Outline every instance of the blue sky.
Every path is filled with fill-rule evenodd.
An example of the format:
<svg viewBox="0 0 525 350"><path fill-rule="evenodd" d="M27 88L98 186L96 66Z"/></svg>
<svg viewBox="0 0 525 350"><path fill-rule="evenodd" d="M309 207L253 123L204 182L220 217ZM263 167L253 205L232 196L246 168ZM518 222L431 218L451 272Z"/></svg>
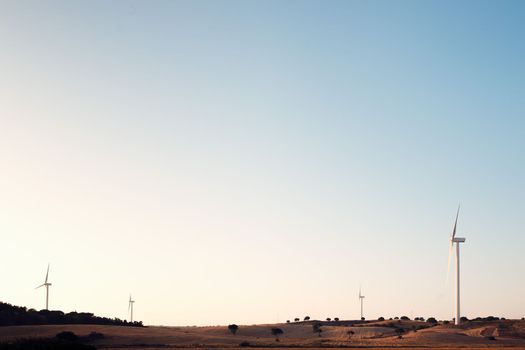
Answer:
<svg viewBox="0 0 525 350"><path fill-rule="evenodd" d="M458 202L462 204L459 232L468 238L462 250L464 311L468 317L492 314L518 318L525 315L523 271L524 154L525 26L522 21L525 3L517 1L59 1L1 1L0 6L0 165L0 230L6 253L1 256L2 280L10 282L2 291L1 300L42 309L44 296L32 289L42 281L47 263L52 262L52 309L87 310L111 317L126 317L128 293L135 294L135 316L150 324L209 324L274 322L302 316L356 318L359 314L358 287L363 285L367 317L409 315L451 319L453 311L453 284L445 284L448 239Z"/></svg>

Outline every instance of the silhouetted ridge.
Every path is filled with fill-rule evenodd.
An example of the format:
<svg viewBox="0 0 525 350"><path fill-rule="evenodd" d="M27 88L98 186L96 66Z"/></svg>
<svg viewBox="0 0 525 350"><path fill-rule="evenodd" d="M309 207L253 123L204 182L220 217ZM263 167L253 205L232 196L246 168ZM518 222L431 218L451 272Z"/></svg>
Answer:
<svg viewBox="0 0 525 350"><path fill-rule="evenodd" d="M104 317L100 317L96 316L92 313L80 312L75 312L65 313L61 311L37 310L16 306L6 303L0 302L0 326L23 325L59 324L86 324L109 325L113 325L139 327L144 327L141 321L130 322L116 318L112 319Z"/></svg>

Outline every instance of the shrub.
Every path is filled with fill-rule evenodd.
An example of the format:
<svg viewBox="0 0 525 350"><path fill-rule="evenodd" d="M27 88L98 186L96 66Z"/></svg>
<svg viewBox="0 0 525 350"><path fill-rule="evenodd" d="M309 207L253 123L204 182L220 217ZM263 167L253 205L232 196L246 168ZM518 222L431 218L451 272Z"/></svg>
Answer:
<svg viewBox="0 0 525 350"><path fill-rule="evenodd" d="M400 318L396 316L395 318L394 316L394 320L398 320Z"/></svg>
<svg viewBox="0 0 525 350"><path fill-rule="evenodd" d="M72 342L74 342L78 340L78 336L74 333L70 331L65 331L58 333L55 337L60 340Z"/></svg>
<svg viewBox="0 0 525 350"><path fill-rule="evenodd" d="M299 322L301 320L299 318L295 318L294 320L295 322Z"/></svg>
<svg viewBox="0 0 525 350"><path fill-rule="evenodd" d="M287 320L286 323L290 323L290 320Z"/></svg>
<svg viewBox="0 0 525 350"><path fill-rule="evenodd" d="M239 327L235 324L231 324L228 326L228 330L234 335L235 335Z"/></svg>
<svg viewBox="0 0 525 350"><path fill-rule="evenodd" d="M361 321L365 321L365 317L361 317Z"/></svg>
<svg viewBox="0 0 525 350"><path fill-rule="evenodd" d="M330 322L331 320L331 318L326 318L326 321Z"/></svg>
<svg viewBox="0 0 525 350"><path fill-rule="evenodd" d="M403 320L407 320L405 321L410 320L410 318L406 316L403 316L399 319Z"/></svg>
<svg viewBox="0 0 525 350"><path fill-rule="evenodd" d="M336 317L335 316L334 321L338 322L340 320L338 319L340 318Z"/></svg>
<svg viewBox="0 0 525 350"><path fill-rule="evenodd" d="M470 320L466 317L464 316L463 316L461 317L460 318L461 323L462 322L466 322Z"/></svg>
<svg viewBox="0 0 525 350"><path fill-rule="evenodd" d="M304 321L306 321L310 320L310 316L305 316L304 319Z"/></svg>
<svg viewBox="0 0 525 350"><path fill-rule="evenodd" d="M447 325L451 322L450 321L446 320L442 322L444 323L443 324Z"/></svg>
<svg viewBox="0 0 525 350"><path fill-rule="evenodd" d="M380 317L379 316L378 321L383 321L386 319L384 317Z"/></svg>
<svg viewBox="0 0 525 350"><path fill-rule="evenodd" d="M429 317L431 318L428 318L426 322L434 324L435 324L439 323L437 321L434 317Z"/></svg>

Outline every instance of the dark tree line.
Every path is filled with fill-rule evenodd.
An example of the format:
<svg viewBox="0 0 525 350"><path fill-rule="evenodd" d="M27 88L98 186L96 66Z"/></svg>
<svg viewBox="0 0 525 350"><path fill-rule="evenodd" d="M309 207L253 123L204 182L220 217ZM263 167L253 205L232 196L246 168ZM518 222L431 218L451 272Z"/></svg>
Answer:
<svg viewBox="0 0 525 350"><path fill-rule="evenodd" d="M85 324L112 325L142 327L143 325L141 321L130 322L116 318L112 319L104 317L100 317L96 316L92 313L76 312L65 313L61 311L56 311L27 309L26 307L21 307L1 302L0 303L0 326L23 325L58 324Z"/></svg>

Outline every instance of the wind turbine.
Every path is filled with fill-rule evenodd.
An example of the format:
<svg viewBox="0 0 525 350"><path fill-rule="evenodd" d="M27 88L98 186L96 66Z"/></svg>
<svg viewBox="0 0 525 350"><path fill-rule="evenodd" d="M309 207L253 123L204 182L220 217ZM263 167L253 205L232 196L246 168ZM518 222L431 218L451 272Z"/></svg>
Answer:
<svg viewBox="0 0 525 350"><path fill-rule="evenodd" d="M46 287L46 310L48 310L49 294L49 286L53 285L52 284L48 282L49 268L49 263L48 266L46 274L45 281L42 285L41 285L35 288L36 289L40 288L44 286Z"/></svg>
<svg viewBox="0 0 525 350"><path fill-rule="evenodd" d="M454 242L456 245L456 311L455 324L458 325L460 324L460 243L463 243L467 240L464 238L456 237L457 222L459 214L460 206L458 206L457 214L456 217L452 233L450 240L450 248L449 252L447 274L450 267L450 262L451 256L453 252L453 248Z"/></svg>
<svg viewBox="0 0 525 350"><path fill-rule="evenodd" d="M128 311L132 312L131 313L131 322L133 322L133 305L135 301L133 300L132 299L131 294L130 294L128 306Z"/></svg>
<svg viewBox="0 0 525 350"><path fill-rule="evenodd" d="M361 319L362 321L364 317L363 316L363 300L365 297L361 292L361 287L359 290L359 295L361 310Z"/></svg>

